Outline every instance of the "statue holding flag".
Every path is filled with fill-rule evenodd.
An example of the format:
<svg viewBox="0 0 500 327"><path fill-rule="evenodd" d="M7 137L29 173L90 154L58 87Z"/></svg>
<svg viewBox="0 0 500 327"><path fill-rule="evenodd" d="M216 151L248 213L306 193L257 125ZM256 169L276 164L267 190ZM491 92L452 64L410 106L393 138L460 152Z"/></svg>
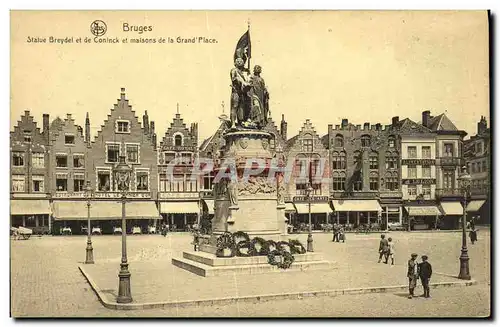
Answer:
<svg viewBox="0 0 500 327"><path fill-rule="evenodd" d="M265 85L264 79L260 76L262 69L258 64L254 68L254 74L250 77L250 70L251 48L249 29L239 40L236 47L234 55L234 62L235 68L232 69L230 74L232 83L231 106L231 116L230 116L232 128L237 126L246 128L261 129L266 125L269 114L269 94ZM248 68L244 67L248 61Z"/></svg>

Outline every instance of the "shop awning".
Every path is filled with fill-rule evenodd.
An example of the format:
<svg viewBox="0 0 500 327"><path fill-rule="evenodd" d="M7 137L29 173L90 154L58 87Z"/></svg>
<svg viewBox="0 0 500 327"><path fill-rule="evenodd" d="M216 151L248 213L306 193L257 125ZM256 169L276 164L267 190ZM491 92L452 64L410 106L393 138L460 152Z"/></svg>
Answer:
<svg viewBox="0 0 500 327"><path fill-rule="evenodd" d="M52 211L48 200L44 199L32 199L26 200L17 199L13 200L10 200L10 207L11 215L26 215L47 214L51 214Z"/></svg>
<svg viewBox="0 0 500 327"><path fill-rule="evenodd" d="M214 207L215 205L214 200L203 200L203 201L206 205L208 209L208 214L213 215L214 215Z"/></svg>
<svg viewBox="0 0 500 327"><path fill-rule="evenodd" d="M336 212L367 212L371 212L375 211L376 212L383 211L378 201L376 200L332 200L332 203Z"/></svg>
<svg viewBox="0 0 500 327"><path fill-rule="evenodd" d="M86 201L55 201L53 205L53 215L55 220L88 220L87 216L88 214ZM116 220L122 218L122 206L120 201L96 201L91 202L90 213L90 220ZM155 204L153 201L135 201L131 202L127 202L125 206L126 219L159 219L160 216Z"/></svg>
<svg viewBox="0 0 500 327"><path fill-rule="evenodd" d="M486 201L484 200L473 200L468 204L467 209L468 212L475 212L479 211Z"/></svg>
<svg viewBox="0 0 500 327"><path fill-rule="evenodd" d="M410 216L432 216L441 215L441 213L439 209L435 206L407 206L405 208Z"/></svg>
<svg viewBox="0 0 500 327"><path fill-rule="evenodd" d="M328 213L332 212L332 211L329 204L327 203L311 203L311 213ZM294 204L298 214L308 214L309 212L309 204L305 203L296 203Z"/></svg>
<svg viewBox="0 0 500 327"><path fill-rule="evenodd" d="M198 202L190 201L192 202L182 202L178 201L180 202L161 202L160 207L161 213L168 213L172 214L177 213L177 214L190 213L198 213L199 211L199 207Z"/></svg>
<svg viewBox="0 0 500 327"><path fill-rule="evenodd" d="M296 212L296 210L293 204L294 203L285 203L285 212Z"/></svg>
<svg viewBox="0 0 500 327"><path fill-rule="evenodd" d="M441 202L440 205L442 210L445 215L463 215L463 208L460 202Z"/></svg>

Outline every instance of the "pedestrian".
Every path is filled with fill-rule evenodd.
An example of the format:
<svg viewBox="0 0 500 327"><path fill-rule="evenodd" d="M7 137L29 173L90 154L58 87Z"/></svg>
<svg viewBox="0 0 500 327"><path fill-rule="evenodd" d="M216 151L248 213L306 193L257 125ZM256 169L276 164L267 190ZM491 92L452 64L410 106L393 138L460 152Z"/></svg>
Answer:
<svg viewBox="0 0 500 327"><path fill-rule="evenodd" d="M417 284L418 274L418 264L416 260L417 256L419 256L415 253L412 253L411 256L410 260L408 260L408 267L407 276L409 280L409 294L408 299L412 299L414 295L414 290Z"/></svg>
<svg viewBox="0 0 500 327"><path fill-rule="evenodd" d="M383 234L382 233L381 238L379 245L379 258L378 263L380 263L382 259L383 256L387 253L388 249L388 242L386 238L385 240L385 235Z"/></svg>
<svg viewBox="0 0 500 327"><path fill-rule="evenodd" d="M388 240L388 251L386 257L385 263L387 264L388 262L388 258L392 259L391 260L391 267L394 266L394 243L391 237L389 237Z"/></svg>
<svg viewBox="0 0 500 327"><path fill-rule="evenodd" d="M472 244L474 244L477 240L477 231L474 226L473 228L472 226L472 228L469 234L470 239Z"/></svg>
<svg viewBox="0 0 500 327"><path fill-rule="evenodd" d="M339 242L338 235L338 225L336 224L334 224L333 229L333 237L332 242Z"/></svg>
<svg viewBox="0 0 500 327"><path fill-rule="evenodd" d="M343 244L344 243L345 243L346 238L345 236L344 227L342 226L340 226L338 233L338 241L339 243L341 239Z"/></svg>
<svg viewBox="0 0 500 327"><path fill-rule="evenodd" d="M430 296L429 282L432 275L432 265L426 260L428 260L428 256L426 255L422 255L422 263L419 264L418 269L420 279L424 290L424 294L422 295L426 298L429 298Z"/></svg>

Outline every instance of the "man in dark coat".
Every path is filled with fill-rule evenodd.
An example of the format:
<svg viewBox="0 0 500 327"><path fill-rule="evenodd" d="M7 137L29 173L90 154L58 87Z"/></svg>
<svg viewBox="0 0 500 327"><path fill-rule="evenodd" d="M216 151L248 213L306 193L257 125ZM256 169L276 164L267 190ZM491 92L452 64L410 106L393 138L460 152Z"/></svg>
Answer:
<svg viewBox="0 0 500 327"><path fill-rule="evenodd" d="M431 264L426 260L428 260L428 256L426 254L421 257L423 262L418 265L418 271L424 291L423 297L427 298L431 297L430 296L429 282L432 275L432 268Z"/></svg>
<svg viewBox="0 0 500 327"><path fill-rule="evenodd" d="M380 263L382 259L383 256L387 253L389 248L387 239L385 239L385 235L383 234L382 233L381 238L379 245L379 258L378 263Z"/></svg>

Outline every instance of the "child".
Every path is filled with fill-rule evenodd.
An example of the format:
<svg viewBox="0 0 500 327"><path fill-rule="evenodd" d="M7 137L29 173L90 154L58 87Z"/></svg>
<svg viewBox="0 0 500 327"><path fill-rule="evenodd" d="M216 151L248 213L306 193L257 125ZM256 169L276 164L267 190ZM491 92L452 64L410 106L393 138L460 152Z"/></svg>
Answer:
<svg viewBox="0 0 500 327"><path fill-rule="evenodd" d="M391 259L391 266L395 265L394 264L394 242L393 242L391 237L389 237L388 240L388 250L386 260L385 262L387 265L388 261L389 256Z"/></svg>
<svg viewBox="0 0 500 327"><path fill-rule="evenodd" d="M430 296L429 282L432 274L432 268L431 264L426 260L428 260L428 256L423 254L421 258L423 262L418 265L418 271L424 291L423 297L427 298L431 297Z"/></svg>

